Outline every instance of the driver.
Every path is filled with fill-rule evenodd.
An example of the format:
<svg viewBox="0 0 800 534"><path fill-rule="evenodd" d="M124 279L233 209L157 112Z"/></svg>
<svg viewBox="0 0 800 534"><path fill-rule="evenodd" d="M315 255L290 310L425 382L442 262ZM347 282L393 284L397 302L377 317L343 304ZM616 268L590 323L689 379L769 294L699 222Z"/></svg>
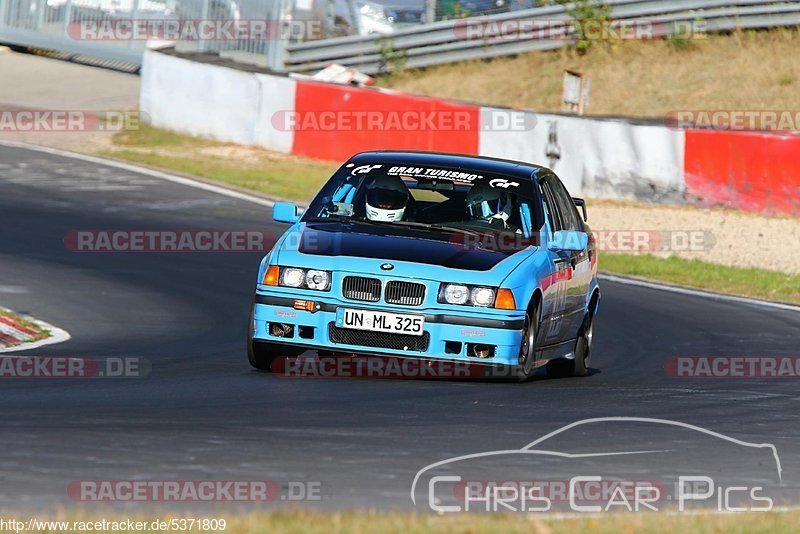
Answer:
<svg viewBox="0 0 800 534"><path fill-rule="evenodd" d="M409 199L409 190L401 178L397 176L380 175L376 177L366 187L366 215L369 220L381 222L402 221Z"/></svg>
<svg viewBox="0 0 800 534"><path fill-rule="evenodd" d="M475 220L481 220L487 222L491 225L504 229L510 229L508 222L513 208L511 198L507 192L491 187L486 183L478 183L469 190L466 196L466 205L468 214Z"/></svg>

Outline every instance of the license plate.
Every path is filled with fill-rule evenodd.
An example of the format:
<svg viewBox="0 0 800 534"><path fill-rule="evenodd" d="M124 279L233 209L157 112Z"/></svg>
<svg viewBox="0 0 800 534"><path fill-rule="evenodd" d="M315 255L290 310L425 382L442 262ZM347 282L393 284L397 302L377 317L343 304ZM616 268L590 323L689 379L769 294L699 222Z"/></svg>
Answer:
<svg viewBox="0 0 800 534"><path fill-rule="evenodd" d="M424 327L424 317L419 315L403 314L397 314L385 312L342 308L337 308L336 327L343 328L374 331L422 336Z"/></svg>

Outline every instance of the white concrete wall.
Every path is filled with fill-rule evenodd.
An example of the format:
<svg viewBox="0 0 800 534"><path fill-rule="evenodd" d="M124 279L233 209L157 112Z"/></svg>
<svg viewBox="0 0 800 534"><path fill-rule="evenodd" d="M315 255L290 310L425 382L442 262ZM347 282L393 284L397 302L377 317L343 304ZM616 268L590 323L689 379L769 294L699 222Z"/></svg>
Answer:
<svg viewBox="0 0 800 534"><path fill-rule="evenodd" d="M655 125L638 125L616 120L607 120L528 113L533 117L524 121L524 127L504 130L490 127L499 110L492 108L481 108L482 123L479 147L480 155L505 158L541 164L552 168L565 183L572 194L598 198L646 199L652 201L682 202L684 189L684 158L685 136L683 131ZM554 151L560 152L560 158L553 160L547 154Z"/></svg>
<svg viewBox="0 0 800 534"><path fill-rule="evenodd" d="M141 75L140 109L153 126L164 128L191 135L248 145L259 145L272 150L289 153L292 145L292 132L279 132L270 127L270 118L277 109L294 109L294 80L283 77L256 74L223 67L199 63L152 51L145 51Z"/></svg>
<svg viewBox="0 0 800 534"><path fill-rule="evenodd" d="M283 115L294 112L295 108L296 80L286 77L257 74L255 76L259 84L260 96L259 114L256 118L254 137L254 143L268 149L286 153L292 153L293 131L276 127Z"/></svg>

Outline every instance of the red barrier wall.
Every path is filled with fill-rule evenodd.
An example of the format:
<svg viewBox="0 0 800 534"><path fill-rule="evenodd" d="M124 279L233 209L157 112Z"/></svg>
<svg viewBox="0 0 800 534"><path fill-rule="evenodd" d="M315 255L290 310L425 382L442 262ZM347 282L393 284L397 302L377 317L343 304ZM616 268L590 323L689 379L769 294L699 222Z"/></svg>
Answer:
<svg viewBox="0 0 800 534"><path fill-rule="evenodd" d="M748 211L800 215L800 137L796 136L743 132L687 130L685 152L685 180L688 200L711 204L721 204Z"/></svg>
<svg viewBox="0 0 800 534"><path fill-rule="evenodd" d="M480 108L476 106L457 104L424 97L299 80L296 87L293 153L322 159L343 160L358 152L381 149L404 149L478 154L480 128ZM358 113L369 115L374 127L360 128L354 123ZM422 128L390 127L398 120L421 121ZM434 117L434 127L426 126L426 117ZM381 130L375 127L376 122L390 128ZM447 127L448 119L453 120L453 126ZM330 116L332 111L336 113L335 117Z"/></svg>

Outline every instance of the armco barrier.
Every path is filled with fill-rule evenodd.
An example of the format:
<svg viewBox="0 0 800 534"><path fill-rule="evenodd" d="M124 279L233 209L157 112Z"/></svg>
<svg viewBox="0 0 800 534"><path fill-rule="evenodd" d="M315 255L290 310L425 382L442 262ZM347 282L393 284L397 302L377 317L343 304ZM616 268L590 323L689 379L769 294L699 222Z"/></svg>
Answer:
<svg viewBox="0 0 800 534"><path fill-rule="evenodd" d="M490 127L492 118L505 110L369 88L359 88L239 70L223 66L200 63L165 53L147 51L143 62L140 109L155 126L223 141L258 145L272 150L323 159L342 160L359 151L375 149L411 149L475 154L527 161L553 167L573 194L599 198L635 199L658 202L724 205L749 211L800 215L800 172L795 169L800 157L800 136L747 132L684 130L662 125L640 124L622 119L604 119L525 112L529 128L509 129ZM320 112L342 113L457 112L468 117L469 128L462 130L403 130L285 128L278 116Z"/></svg>
<svg viewBox="0 0 800 534"><path fill-rule="evenodd" d="M723 205L747 211L788 214L800 216L800 170L797 164L800 160L800 137L792 135L781 135L752 132L731 132L686 130L685 180L688 201L714 205Z"/></svg>

